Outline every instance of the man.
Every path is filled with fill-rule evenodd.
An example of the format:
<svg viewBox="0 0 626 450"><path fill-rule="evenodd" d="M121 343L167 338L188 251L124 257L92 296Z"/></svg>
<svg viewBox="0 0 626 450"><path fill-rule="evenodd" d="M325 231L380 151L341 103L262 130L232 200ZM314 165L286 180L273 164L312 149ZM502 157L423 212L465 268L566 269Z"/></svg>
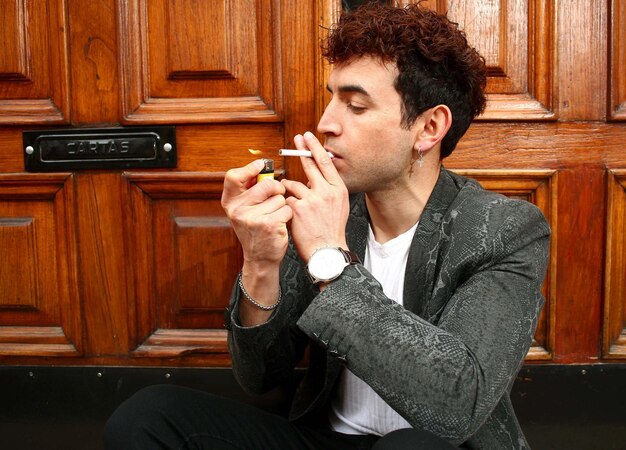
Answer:
<svg viewBox="0 0 626 450"><path fill-rule="evenodd" d="M543 301L540 291L547 264L550 227L535 206L482 190L478 184L442 169L441 160L450 154L474 117L484 109L485 61L467 43L465 38L448 19L414 5L403 9L372 4L345 15L330 35L325 55L334 66L327 86L333 96L317 127L324 138L323 146L310 131L294 138L297 149L310 149L313 158L300 158L309 184L290 180L254 182L263 165L259 160L226 174L222 203L243 248L244 264L232 294L228 323L234 373L243 388L259 393L288 382L308 345L309 367L295 394L288 420L207 395L170 387L143 390L108 423L110 444L123 449L119 435L139 436L136 442L158 442L167 447L191 442L211 448L461 448L505 450L528 448L511 406L509 391L531 342ZM157 413L169 409L179 414Z"/></svg>

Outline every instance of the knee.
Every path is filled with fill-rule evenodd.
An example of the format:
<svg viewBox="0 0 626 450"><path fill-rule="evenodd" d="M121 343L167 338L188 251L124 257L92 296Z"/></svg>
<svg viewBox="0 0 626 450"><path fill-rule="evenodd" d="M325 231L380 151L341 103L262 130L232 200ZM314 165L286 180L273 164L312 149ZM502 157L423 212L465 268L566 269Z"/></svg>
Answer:
<svg viewBox="0 0 626 450"><path fill-rule="evenodd" d="M142 435L149 433L149 428L155 426L163 417L164 412L168 411L168 405L176 395L177 387L168 385L157 385L142 389L121 404L107 421L104 431L104 441L106 449L116 450L136 448L136 444L142 441Z"/></svg>
<svg viewBox="0 0 626 450"><path fill-rule="evenodd" d="M420 429L402 429L394 431L380 438L373 446L371 450L396 450L422 448L436 450L443 450L454 449L458 448L445 440L428 431Z"/></svg>

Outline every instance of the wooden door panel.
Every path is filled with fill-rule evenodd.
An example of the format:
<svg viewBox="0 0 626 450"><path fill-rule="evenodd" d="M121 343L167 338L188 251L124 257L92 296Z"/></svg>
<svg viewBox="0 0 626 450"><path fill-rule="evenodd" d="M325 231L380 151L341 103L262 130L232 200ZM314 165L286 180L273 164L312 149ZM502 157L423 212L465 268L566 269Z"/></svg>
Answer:
<svg viewBox="0 0 626 450"><path fill-rule="evenodd" d="M210 2L195 0L125 0L120 2L121 33L120 34L124 98L124 119L126 123L160 123L262 121L279 121L282 116L282 78L279 0L217 0Z"/></svg>
<svg viewBox="0 0 626 450"><path fill-rule="evenodd" d="M0 60L0 76L2 79L17 80L30 80L30 65L28 59L28 48L26 28L25 10L26 5L24 1L6 1L4 7L3 13L0 17Z"/></svg>
<svg viewBox="0 0 626 450"><path fill-rule="evenodd" d="M487 108L479 120L552 120L557 118L553 96L553 84L555 65L555 32L554 19L556 12L556 0L526 0L508 1L502 0L486 2L482 0L427 0L424 4L441 13L448 13L448 17L465 31L469 42L484 56L488 67L488 82L487 86L488 100ZM413 0L404 0L404 4L417 3Z"/></svg>
<svg viewBox="0 0 626 450"><path fill-rule="evenodd" d="M609 117L614 120L626 120L626 0L612 0L612 15L611 30L610 65L611 63L609 92L610 96L609 105Z"/></svg>
<svg viewBox="0 0 626 450"><path fill-rule="evenodd" d="M2 3L2 14L0 14L0 124L26 124L65 123L69 122L68 56L66 37L66 14L65 0L7 0Z"/></svg>
<svg viewBox="0 0 626 450"><path fill-rule="evenodd" d="M36 277L35 267L36 255L34 244L34 219L31 215L23 217L10 215L9 211L4 211L5 216L0 219L0 246L6 258L0 273L0 283L3 287L3 297L0 301L5 309L13 307L17 311L36 311L38 303L40 286Z"/></svg>
<svg viewBox="0 0 626 450"><path fill-rule="evenodd" d="M607 237L605 287L605 305L603 323L603 355L607 358L613 358L626 359L626 223L626 169L609 171L608 184Z"/></svg>
<svg viewBox="0 0 626 450"><path fill-rule="evenodd" d="M243 262L238 241L220 204L223 174L191 173L163 174L126 173L129 194L127 229L129 233L129 266L134 269L136 323L130 325L137 329L137 347L133 355L145 357L157 357L177 355L190 352L227 353L223 314L229 299L233 281Z"/></svg>
<svg viewBox="0 0 626 450"><path fill-rule="evenodd" d="M224 215L219 201L187 200L183 199L171 199L153 200L155 256L159 266L155 268L157 307L157 321L160 328L220 328L224 325L223 314L232 286L232 282L242 263L238 250L239 244L228 220Z"/></svg>
<svg viewBox="0 0 626 450"><path fill-rule="evenodd" d="M1 174L0 179L0 253L3 259L0 265L0 325L0 355L59 356L78 356L80 347L80 322L73 254L75 250L73 239L72 177L66 174L50 175L15 175Z"/></svg>
<svg viewBox="0 0 626 450"><path fill-rule="evenodd" d="M166 51L156 55L151 60L151 72L160 76L152 81L155 90L167 91L168 80L181 79L210 78L226 80L237 78L237 65L238 45L235 33L241 11L231 11L232 1L214 1L207 9L206 2L186 0L181 2L163 1L159 11L149 10L149 22L154 28L167 30ZM151 48L159 48L163 38L154 33L149 35Z"/></svg>

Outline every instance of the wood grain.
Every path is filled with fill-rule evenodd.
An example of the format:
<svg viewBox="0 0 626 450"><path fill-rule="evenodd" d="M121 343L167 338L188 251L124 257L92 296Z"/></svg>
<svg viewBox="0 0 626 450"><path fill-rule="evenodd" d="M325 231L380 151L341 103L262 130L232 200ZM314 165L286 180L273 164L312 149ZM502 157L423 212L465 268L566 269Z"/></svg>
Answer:
<svg viewBox="0 0 626 450"><path fill-rule="evenodd" d="M72 1L67 4L69 19L72 25L69 29L70 33L71 78L72 82L72 125L81 125L100 126L108 124L114 125L119 123L120 84L118 40L116 34L115 2L111 0L99 0L90 2L80 2Z"/></svg>
<svg viewBox="0 0 626 450"><path fill-rule="evenodd" d="M79 246L77 256L77 261L80 280L80 293L85 313L84 327L88 330L87 351L91 356L108 355L128 352L129 338L128 320L129 312L127 294L129 267L124 257L126 253L123 224L122 187L119 175L114 173L104 173L84 174L76 175L76 206L79 213L76 218Z"/></svg>
<svg viewBox="0 0 626 450"><path fill-rule="evenodd" d="M39 304L39 286L36 267L37 258L35 250L34 223L34 217L30 216L22 217L5 217L0 218L0 254L5 255L6 259L12 263L0 265L0 286L3 286L3 292L0 301L0 310L26 310L37 311Z"/></svg>
<svg viewBox="0 0 626 450"><path fill-rule="evenodd" d="M609 118L616 120L626 120L626 1L622 0L612 0L611 7L610 50L610 75L609 98L608 110Z"/></svg>
<svg viewBox="0 0 626 450"><path fill-rule="evenodd" d="M558 37L558 80L559 118L566 121L589 120L604 120L606 116L607 92L606 84L608 63L607 32L608 28L607 17L607 2L603 0L591 0L589 1L576 1L558 2L556 21L556 26L560 31Z"/></svg>
<svg viewBox="0 0 626 450"><path fill-rule="evenodd" d="M626 169L610 171L608 178L607 235L605 284L605 304L603 322L602 350L604 358L611 358L626 359L626 276L626 244L625 240L626 232Z"/></svg>
<svg viewBox="0 0 626 450"><path fill-rule="evenodd" d="M161 24L167 35L167 52L165 56L167 63L168 79L201 78L237 78L238 55L234 41L236 37L233 28L237 21L235 16L231 10L232 0L213 1L210 8L203 7L205 3L197 0L171 1L166 2L165 21Z"/></svg>

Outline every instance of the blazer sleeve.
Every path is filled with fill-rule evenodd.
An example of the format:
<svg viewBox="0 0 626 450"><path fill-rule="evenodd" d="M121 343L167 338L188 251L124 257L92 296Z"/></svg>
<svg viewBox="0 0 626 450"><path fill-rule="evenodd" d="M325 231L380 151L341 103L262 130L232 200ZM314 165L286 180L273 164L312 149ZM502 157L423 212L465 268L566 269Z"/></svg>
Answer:
<svg viewBox="0 0 626 450"><path fill-rule="evenodd" d="M261 325L253 327L242 327L238 319L238 308L241 294L237 282L233 287L229 307L226 312L226 327L228 331L228 344L235 378L245 391L255 394L260 394L287 382L293 373L293 369L302 357L304 349L309 341L308 337L296 326L296 322L309 302L319 291L305 278L306 274L302 269L302 265L291 242L290 247L281 265L281 302L268 321Z"/></svg>
<svg viewBox="0 0 626 450"><path fill-rule="evenodd" d="M299 327L332 355L338 355L352 372L366 382L393 408L414 426L425 428L457 444L464 442L485 422L517 373L530 346L543 302L541 288L547 265L549 245L549 228L541 212L528 202L509 202L495 214L500 218L488 236L489 245L479 254L457 256L467 273L459 278L435 325L426 321L385 296L379 283L360 265L350 267L313 300L298 322ZM453 278L450 274L462 266L452 267L444 261L434 286L439 288ZM470 239L468 236L451 235L451 239Z"/></svg>

